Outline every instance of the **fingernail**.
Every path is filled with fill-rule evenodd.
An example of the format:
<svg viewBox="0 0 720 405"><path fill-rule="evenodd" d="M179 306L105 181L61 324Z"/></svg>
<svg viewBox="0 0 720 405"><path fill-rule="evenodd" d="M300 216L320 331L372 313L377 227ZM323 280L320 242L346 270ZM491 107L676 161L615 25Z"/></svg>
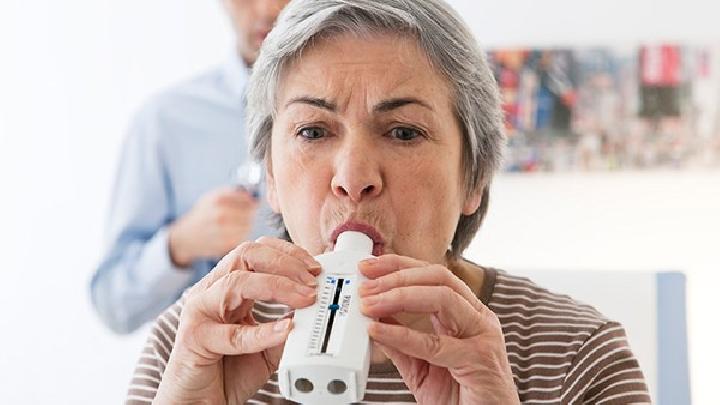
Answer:
<svg viewBox="0 0 720 405"><path fill-rule="evenodd" d="M311 287L317 287L317 282L315 277L309 273L303 273L301 277L303 282L308 286Z"/></svg>
<svg viewBox="0 0 720 405"><path fill-rule="evenodd" d="M310 269L317 269L321 268L321 266L319 262L312 258L306 258L305 257L304 262L308 267Z"/></svg>
<svg viewBox="0 0 720 405"><path fill-rule="evenodd" d="M273 329L274 332L280 332L285 331L288 327L291 321L290 319L285 319L281 321L278 321L274 324Z"/></svg>
<svg viewBox="0 0 720 405"><path fill-rule="evenodd" d="M378 261L378 258L376 257L371 257L369 258L364 259L358 263L361 265L366 266L371 266L375 265Z"/></svg>

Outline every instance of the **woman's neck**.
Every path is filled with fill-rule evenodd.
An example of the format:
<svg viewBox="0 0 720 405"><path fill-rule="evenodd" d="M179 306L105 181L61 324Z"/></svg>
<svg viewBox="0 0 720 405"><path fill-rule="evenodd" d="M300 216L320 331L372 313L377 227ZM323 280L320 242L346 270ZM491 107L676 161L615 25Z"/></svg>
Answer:
<svg viewBox="0 0 720 405"><path fill-rule="evenodd" d="M462 258L447 258L447 268L455 275L459 278L478 296L481 291L483 286L485 273L482 267L479 266L467 261Z"/></svg>

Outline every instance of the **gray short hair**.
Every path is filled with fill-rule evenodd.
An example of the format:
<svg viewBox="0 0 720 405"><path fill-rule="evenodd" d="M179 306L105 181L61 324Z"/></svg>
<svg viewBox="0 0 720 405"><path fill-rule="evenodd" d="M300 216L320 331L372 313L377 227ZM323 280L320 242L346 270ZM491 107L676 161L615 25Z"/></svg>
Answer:
<svg viewBox="0 0 720 405"><path fill-rule="evenodd" d="M467 193L481 191L483 200L478 211L469 216L461 215L452 242L451 253L458 257L467 247L479 228L488 207L488 189L491 178L500 165L505 140L502 113L497 86L484 55L468 27L451 7L441 0L292 0L281 14L275 27L265 40L254 66L247 92L247 122L251 153L255 159L262 160L268 157L273 122L276 111L276 91L283 69L316 40L344 33L363 35L378 33L406 35L416 39L437 71L445 77L453 93L455 113L463 135L463 163Z"/></svg>

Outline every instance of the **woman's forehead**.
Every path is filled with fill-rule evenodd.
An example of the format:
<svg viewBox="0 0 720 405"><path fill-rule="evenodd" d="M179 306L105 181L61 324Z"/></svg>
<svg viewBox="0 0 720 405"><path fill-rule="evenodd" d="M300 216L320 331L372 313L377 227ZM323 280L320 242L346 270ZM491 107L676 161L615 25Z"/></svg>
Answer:
<svg viewBox="0 0 720 405"><path fill-rule="evenodd" d="M424 52L412 37L389 35L357 36L344 34L322 40L308 48L285 69L281 77L278 95L278 107L281 111L291 100L304 97L326 100L339 110L343 110L351 103L362 103L373 108L385 100L410 98L420 100L425 104L439 110L449 102L448 86L444 78L435 70Z"/></svg>

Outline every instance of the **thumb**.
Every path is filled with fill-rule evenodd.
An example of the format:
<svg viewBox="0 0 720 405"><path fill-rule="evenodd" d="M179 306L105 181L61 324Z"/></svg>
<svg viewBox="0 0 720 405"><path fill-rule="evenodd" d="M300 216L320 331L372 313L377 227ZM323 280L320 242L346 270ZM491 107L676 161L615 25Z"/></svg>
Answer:
<svg viewBox="0 0 720 405"><path fill-rule="evenodd" d="M391 360L398 370L409 389L413 391L418 388L419 383L422 379L421 376L427 375L427 370L429 367L429 363L423 360L414 358L389 346L381 344L377 342L372 342L384 352L387 357ZM379 321L394 325L402 325L398 320L393 317L383 317Z"/></svg>
<svg viewBox="0 0 720 405"><path fill-rule="evenodd" d="M270 369L272 373L277 370L279 366L280 359L281 359L284 348L284 341L282 344L269 348L264 351L264 357L269 370Z"/></svg>
<svg viewBox="0 0 720 405"><path fill-rule="evenodd" d="M423 360L413 358L397 350L381 344L379 343L375 343L393 363L411 392L414 392L418 387L419 383L421 380L420 376L424 375L422 371L429 367L429 364Z"/></svg>
<svg viewBox="0 0 720 405"><path fill-rule="evenodd" d="M273 372L279 367L279 363L283 353L285 344L285 339L280 344L272 347L267 348L263 353L264 359L266 362L269 369ZM288 320L288 322L292 322L294 311L293 309L286 314L277 321L280 322Z"/></svg>

